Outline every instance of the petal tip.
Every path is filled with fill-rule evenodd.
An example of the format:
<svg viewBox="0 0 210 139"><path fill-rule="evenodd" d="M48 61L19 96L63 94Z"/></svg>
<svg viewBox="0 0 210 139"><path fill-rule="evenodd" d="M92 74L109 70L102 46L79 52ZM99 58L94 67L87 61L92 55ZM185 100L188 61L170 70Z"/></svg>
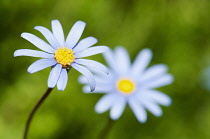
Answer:
<svg viewBox="0 0 210 139"><path fill-rule="evenodd" d="M55 88L53 86L49 86L48 84L48 88Z"/></svg>
<svg viewBox="0 0 210 139"><path fill-rule="evenodd" d="M117 120L118 118L119 117L115 117L110 115L110 118L113 120Z"/></svg>
<svg viewBox="0 0 210 139"><path fill-rule="evenodd" d="M99 53L103 53L104 54L110 51L110 48L107 46L101 46L102 51Z"/></svg>
<svg viewBox="0 0 210 139"><path fill-rule="evenodd" d="M168 79L169 84L173 83L174 81L174 79L173 75L169 74L169 81Z"/></svg>
<svg viewBox="0 0 210 139"><path fill-rule="evenodd" d="M105 72L108 76L109 74L109 70L105 65L105 70L106 68Z"/></svg>
<svg viewBox="0 0 210 139"><path fill-rule="evenodd" d="M101 111L101 110L96 104L95 108L95 112L99 114L103 113L103 111Z"/></svg>
<svg viewBox="0 0 210 139"><path fill-rule="evenodd" d="M91 90L89 91L93 92L95 89L95 87L93 87L89 89Z"/></svg>
<svg viewBox="0 0 210 139"><path fill-rule="evenodd" d="M15 57L17 57L18 56L17 51L19 50L16 50L13 55Z"/></svg>
<svg viewBox="0 0 210 139"><path fill-rule="evenodd" d="M86 25L86 23L80 20L79 20L73 25L78 25L78 27L80 27L84 28Z"/></svg>
<svg viewBox="0 0 210 139"><path fill-rule="evenodd" d="M31 74L34 73L32 69L28 68L27 72Z"/></svg>
<svg viewBox="0 0 210 139"><path fill-rule="evenodd" d="M75 23L83 24L85 25L87 24L83 21L79 20Z"/></svg>
<svg viewBox="0 0 210 139"><path fill-rule="evenodd" d="M38 29L42 26L35 26L34 29L36 30L40 30Z"/></svg>
<svg viewBox="0 0 210 139"><path fill-rule="evenodd" d="M59 22L59 20L58 19L54 19L54 20L51 21L53 22Z"/></svg>
<svg viewBox="0 0 210 139"><path fill-rule="evenodd" d="M56 86L49 83L48 84L49 89L50 88L54 88Z"/></svg>
<svg viewBox="0 0 210 139"><path fill-rule="evenodd" d="M172 105L172 101L169 97L169 101L167 102L165 106L169 106Z"/></svg>
<svg viewBox="0 0 210 139"><path fill-rule="evenodd" d="M87 94L87 93L91 93L90 92L89 90L91 89L87 88L89 86L85 86L82 88L83 92Z"/></svg>
<svg viewBox="0 0 210 139"><path fill-rule="evenodd" d="M95 42L96 44L98 41L98 39L92 36L89 37L92 38Z"/></svg>
<svg viewBox="0 0 210 139"><path fill-rule="evenodd" d="M151 49L149 48L144 48L143 51L151 51Z"/></svg>
<svg viewBox="0 0 210 139"><path fill-rule="evenodd" d="M148 48L145 48L141 51L147 55L152 55L152 50Z"/></svg>
<svg viewBox="0 0 210 139"><path fill-rule="evenodd" d="M25 38L25 37L28 33L27 32L23 32L23 34L22 32L20 36L23 38Z"/></svg>
<svg viewBox="0 0 210 139"><path fill-rule="evenodd" d="M163 115L162 111L161 113L157 115L157 117L161 117Z"/></svg>
<svg viewBox="0 0 210 139"><path fill-rule="evenodd" d="M142 121L138 121L140 122L144 124L145 124L147 120L140 120Z"/></svg>
<svg viewBox="0 0 210 139"><path fill-rule="evenodd" d="M58 87L58 91L64 91L64 89L59 89Z"/></svg>

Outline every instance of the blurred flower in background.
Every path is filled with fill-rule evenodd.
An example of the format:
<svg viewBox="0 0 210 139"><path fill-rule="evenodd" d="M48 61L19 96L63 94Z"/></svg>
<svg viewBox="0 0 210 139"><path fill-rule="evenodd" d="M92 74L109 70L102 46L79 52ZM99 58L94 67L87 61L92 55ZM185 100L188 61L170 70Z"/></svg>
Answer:
<svg viewBox="0 0 210 139"><path fill-rule="evenodd" d="M110 51L104 54L106 60L109 66L110 72L108 76L102 74L98 74L95 78L96 78L96 89L93 93L106 93L106 95L102 97L96 105L95 109L97 113L102 113L110 109L110 115L111 119L115 120L119 118L122 114L124 110L127 103L131 108L139 122L145 122L147 119L146 109L158 117L162 115L162 111L159 105L169 106L171 103L171 99L165 94L159 91L152 89L161 87L173 83L173 76L167 73L168 67L162 64L158 64L146 69L150 62L152 57L152 52L148 49L143 49L138 55L132 65L130 62L130 58L126 50L122 47L118 47L112 52ZM82 76L78 79L81 83L86 84L88 83L84 76ZM84 92L89 92L88 85L83 88Z"/></svg>
<svg viewBox="0 0 210 139"><path fill-rule="evenodd" d="M22 33L21 36L22 37L30 42L43 51L32 50L28 49L22 49L15 51L14 56L25 56L40 57L45 59L38 60L29 66L28 71L29 73L33 73L49 67L53 66L48 79L48 87L53 89L57 83L58 90L63 91L66 87L68 76L67 70L72 67L82 73L88 80L92 92L95 88L95 80L91 72L86 68L84 66L97 68L102 71L108 74L106 67L100 63L92 60L82 59L81 58L101 53L106 51L109 49L105 46L99 46L88 48L97 43L97 39L93 37L88 37L80 41L79 40L82 34L86 24L82 21L78 21L74 24L67 37L66 42L64 39L64 35L62 27L58 20L52 20L52 32L46 28L41 26L36 26L35 29L41 32L48 41L50 45L36 36L32 34L28 33Z"/></svg>
<svg viewBox="0 0 210 139"><path fill-rule="evenodd" d="M201 87L209 91L210 91L210 67L207 67L201 71L200 78L200 83Z"/></svg>

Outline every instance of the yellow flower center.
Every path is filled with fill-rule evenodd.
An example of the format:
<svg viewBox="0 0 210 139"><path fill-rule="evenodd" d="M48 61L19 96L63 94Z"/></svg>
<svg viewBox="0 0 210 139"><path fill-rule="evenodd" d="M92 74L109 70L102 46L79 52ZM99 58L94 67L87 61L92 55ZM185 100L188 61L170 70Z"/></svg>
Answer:
<svg viewBox="0 0 210 139"><path fill-rule="evenodd" d="M54 54L54 57L57 62L63 66L61 67L68 68L72 62L74 62L75 59L74 52L72 51L73 50L66 47L61 47L57 49Z"/></svg>
<svg viewBox="0 0 210 139"><path fill-rule="evenodd" d="M121 92L127 94L133 93L133 92L135 89L135 84L132 80L126 79L120 79L117 83L117 89Z"/></svg>

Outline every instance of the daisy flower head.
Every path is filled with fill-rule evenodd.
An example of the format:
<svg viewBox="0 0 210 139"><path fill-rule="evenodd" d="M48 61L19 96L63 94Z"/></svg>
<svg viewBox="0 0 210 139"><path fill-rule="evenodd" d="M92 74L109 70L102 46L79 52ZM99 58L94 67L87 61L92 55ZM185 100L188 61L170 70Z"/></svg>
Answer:
<svg viewBox="0 0 210 139"><path fill-rule="evenodd" d="M138 55L134 62L131 64L129 56L126 50L122 47L117 47L113 52L111 51L104 53L105 60L106 60L109 66L109 75L107 76L98 73L95 77L97 84L95 91L92 93L106 93L97 103L94 110L98 113L102 113L110 109L110 115L111 119L115 120L119 118L122 114L127 104L128 104L134 113L138 121L143 123L147 121L147 116L146 109L156 116L162 116L162 110L159 105L169 106L171 103L171 99L165 94L161 92L153 89L156 88L161 87L172 83L173 79L173 76L167 73L168 69L166 65L162 64L158 64L150 67L146 69L150 62L152 57L152 52L148 49L143 49ZM84 84L88 83L84 76L80 76L79 81ZM89 93L88 87L86 84L83 88L83 92Z"/></svg>
<svg viewBox="0 0 210 139"><path fill-rule="evenodd" d="M28 49L22 49L14 51L14 56L24 56L39 57L44 59L38 60L29 66L28 71L29 73L33 73L39 71L48 67L52 67L48 80L48 88L54 88L56 84L59 91L63 91L66 86L68 78L67 71L72 67L84 75L89 82L91 92L95 89L95 80L92 74L88 69L88 67L93 67L102 71L108 74L108 71L105 66L98 62L92 60L84 59L82 58L97 54L102 53L108 50L108 47L104 46L100 46L90 47L97 43L97 39L93 37L89 37L85 38L80 41L79 40L84 30L86 23L81 21L77 21L73 26L70 31L66 39L64 37L64 33L61 25L58 20L52 20L51 25L52 23L52 32L46 28L41 26L36 26L35 29L37 30L47 39L48 43L44 41L38 37L30 33L22 33L21 36L22 37L30 42L37 47L43 51L32 50Z"/></svg>

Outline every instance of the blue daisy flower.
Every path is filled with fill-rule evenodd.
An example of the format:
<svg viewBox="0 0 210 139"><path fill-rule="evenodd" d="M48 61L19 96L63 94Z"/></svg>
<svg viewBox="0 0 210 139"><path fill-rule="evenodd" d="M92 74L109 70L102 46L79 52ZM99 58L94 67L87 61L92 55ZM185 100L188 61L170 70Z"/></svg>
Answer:
<svg viewBox="0 0 210 139"><path fill-rule="evenodd" d="M82 58L97 54L102 53L108 50L108 47L104 46L100 46L90 47L97 43L97 39L93 37L89 37L85 38L80 41L79 40L84 30L86 23L81 21L78 21L74 24L65 41L63 30L61 25L58 20L52 20L52 32L46 28L41 26L36 26L35 29L39 31L46 38L49 43L47 43L38 37L30 33L22 33L21 36L22 37L30 42L43 51L32 50L28 49L22 49L14 51L14 56L24 56L39 57L44 59L38 60L29 66L28 71L30 73L34 73L48 67L52 67L48 80L48 87L53 89L57 83L58 90L63 91L66 87L68 79L67 70L72 67L81 73L86 77L89 82L90 89L92 92L95 88L95 80L92 74L88 69L88 67L93 67L102 71L108 74L108 71L106 67L100 63L92 60L84 59Z"/></svg>
<svg viewBox="0 0 210 139"><path fill-rule="evenodd" d="M102 113L110 109L110 115L111 119L115 120L119 118L122 114L127 104L128 104L134 113L139 122L146 122L147 116L146 109L156 116L162 116L162 111L159 105L169 106L171 103L171 99L165 94L161 92L153 89L160 87L173 83L173 76L167 73L168 69L166 65L162 64L158 64L146 69L150 62L152 57L152 53L151 50L147 49L142 50L138 55L133 64L131 64L129 56L126 50L122 47L117 47L114 52L109 51L104 54L106 60L109 66L109 75L105 76L99 73L96 73L95 77L97 84L95 91L92 93L106 93L98 102L95 107L96 113ZM84 84L88 83L84 76L80 76L79 81ZM83 92L90 93L86 84L83 89Z"/></svg>

